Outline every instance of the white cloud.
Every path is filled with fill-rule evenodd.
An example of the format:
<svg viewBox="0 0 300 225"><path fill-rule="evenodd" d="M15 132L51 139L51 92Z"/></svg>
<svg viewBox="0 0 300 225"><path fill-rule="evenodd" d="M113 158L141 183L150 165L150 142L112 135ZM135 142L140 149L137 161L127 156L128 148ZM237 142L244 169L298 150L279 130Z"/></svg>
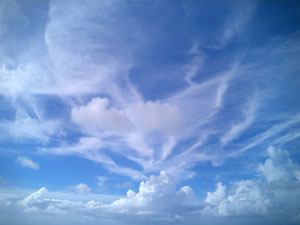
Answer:
<svg viewBox="0 0 300 225"><path fill-rule="evenodd" d="M300 122L299 116L297 114L297 116L291 119L278 124L273 126L267 130L251 139L250 143L245 146L237 151L233 153L233 155L237 155L254 147L260 144L264 141L284 131L290 127ZM274 142L276 143L277 138Z"/></svg>
<svg viewBox="0 0 300 225"><path fill-rule="evenodd" d="M212 193L210 192L207 193L207 198L206 196L205 202L209 204L216 205L220 204L220 203L224 198L226 194L225 192L226 188L226 186L223 186L221 182L217 183L217 187L215 192Z"/></svg>
<svg viewBox="0 0 300 225"><path fill-rule="evenodd" d="M209 192L205 200L207 204L202 213L205 215L230 216L267 216L290 217L294 217L293 213L298 210L300 210L300 205L296 203L296 199L298 199L300 195L300 184L297 175L299 168L297 164L293 163L286 152L281 150L270 148L268 150L268 157L263 164L259 164L258 171L261 179L252 179L233 182L227 193L226 188L222 183L218 183L215 193Z"/></svg>
<svg viewBox="0 0 300 225"><path fill-rule="evenodd" d="M130 24L137 22L122 17L123 8L119 2L112 3L104 2L99 3L89 2L83 6L75 2L68 2L52 1L49 5L49 13L45 29L41 34L44 38L36 41L45 43L45 48L36 52L39 54L26 53L21 60L22 64L14 63L10 67L7 63L2 65L1 72L5 75L0 78L0 89L5 95L14 97L25 96L29 99L30 105L38 119L34 119L28 115L18 115L15 121L1 123L0 127L10 136L15 136L18 140L29 139L39 140L46 144L59 132L58 128L74 129L73 125L66 116L59 121L46 120L42 116L45 109L37 107L40 103L33 96L41 94L59 96L63 101L67 111L71 110L71 119L78 125L79 131L89 136L80 137L77 143L65 144L52 148L41 148L46 152L63 155L72 154L102 163L111 172L127 175L138 179L143 178L151 172L157 172L163 169L173 174L185 174L189 177L193 174L185 171L196 164L196 160L212 160L207 154L185 156L176 166L172 166L173 161L179 161L180 155L173 160L174 149L183 139L197 136L201 138L204 132L199 132L198 128L212 121L223 105L224 97L230 83L230 79L236 74L238 67L238 62L229 70L219 74L218 77L199 84L194 83L193 79L204 62L204 57L199 50L201 46L194 46L189 52L193 57L190 62L181 66L179 70L184 74L186 81L191 85L166 99L146 100L131 81L130 76L130 69L135 64L136 48L142 47L137 43L131 44L125 39L140 39L140 31L132 30L133 32L124 31L117 21L123 19ZM110 156L109 151L116 153L138 164L142 169L125 168L118 165ZM26 49L41 49L35 42ZM115 13L122 16L115 21L110 18ZM64 8L68 8L69 14L60 13ZM18 110L23 107L17 106Z"/></svg>
<svg viewBox="0 0 300 225"><path fill-rule="evenodd" d="M134 161L141 165L146 170L151 168L152 162L155 153L153 147L154 145L161 153L161 159L165 159L171 152L176 143L176 135L178 135L184 124L184 119L176 106L168 103L162 103L158 101L154 102L150 101L145 102L141 100L137 102L127 104L125 108L113 108L108 98L101 98L97 97L92 99L85 105L72 108L72 120L82 127L85 132L93 136L91 137L80 138L79 143L68 147L56 148L52 150L47 150L48 152L64 154L77 154L88 158L95 161L98 157L94 155L103 155L101 162L108 165L107 167L110 171L124 174L128 169L123 170L116 169L116 164L100 152L94 151L108 146L111 151L116 151L129 159ZM94 140L91 145L85 142L88 140ZM110 138L114 138L113 146ZM123 148L131 150L118 150ZM131 171L126 174L133 175ZM94 157L88 157L91 153ZM164 140L168 140L166 144Z"/></svg>
<svg viewBox="0 0 300 225"><path fill-rule="evenodd" d="M179 213L186 207L196 207L196 202L192 191L189 186L183 187L178 191L176 191L175 187L175 182L165 172L161 172L159 176L150 176L149 180L145 182L140 183L139 191L140 192L136 193L130 189L127 193L127 197L114 201L109 207L116 211L131 214L139 214L143 212L147 212L151 214L157 214L161 216L165 213L172 209Z"/></svg>
<svg viewBox="0 0 300 225"><path fill-rule="evenodd" d="M256 97L253 97L243 108L243 114L245 118L242 122L235 124L231 127L231 129L220 138L222 143L222 144L226 144L239 137L242 133L244 131L251 126L251 125L254 121L258 105L257 101L258 101Z"/></svg>
<svg viewBox="0 0 300 225"><path fill-rule="evenodd" d="M71 145L66 144L59 147L45 148L46 147L40 148L41 151L46 152L51 154L68 155L75 155L103 164L109 171L131 177L135 179L142 179L146 177L141 172L131 168L123 167L118 165L109 157L103 152L101 150L105 145L102 140L97 137L81 137L78 143ZM113 145L109 147L114 147Z"/></svg>
<svg viewBox="0 0 300 225"><path fill-rule="evenodd" d="M107 179L107 177L99 176L97 177L98 181L97 184L98 188L102 189L105 188L104 182L105 183Z"/></svg>
<svg viewBox="0 0 300 225"><path fill-rule="evenodd" d="M0 206L3 205L6 207L11 206L13 201L14 199L15 201L16 195L7 193L0 193Z"/></svg>
<svg viewBox="0 0 300 225"><path fill-rule="evenodd" d="M221 49L225 47L232 39L235 35L239 34L246 26L248 22L252 16L254 11L257 5L253 2L249 3L245 5L241 5L241 4L236 2L234 6L233 8L232 6L232 13L230 13L228 17L225 21L223 28L220 33L220 35L217 35L217 39L215 43L208 46L215 49Z"/></svg>
<svg viewBox="0 0 300 225"><path fill-rule="evenodd" d="M270 196L253 181L251 180L243 180L233 183L233 184L228 195L225 194L226 187L219 183L218 183L216 191L212 193L209 192L205 201L208 204L203 211L204 214L210 214L224 216L242 216L263 215L267 214L270 206Z"/></svg>
<svg viewBox="0 0 300 225"><path fill-rule="evenodd" d="M122 221L128 219L132 216L136 216L143 220L147 218L151 220L151 215L155 215L156 219L169 220L169 219L176 220L184 218L186 212L199 209L192 191L190 187L187 186L181 187L177 192L175 183L165 172L161 172L159 176L150 176L148 181L140 183L139 192L136 193L130 189L127 193L127 197L119 199L109 204L104 204L100 202L90 201L86 203L63 200L48 198L45 196L49 193L46 188L42 188L20 201L19 200L19 205L23 206L26 211L37 211L54 214L68 213L99 217L112 217L109 219L114 219Z"/></svg>
<svg viewBox="0 0 300 225"><path fill-rule="evenodd" d="M182 124L183 120L178 109L173 105L166 103L154 102L150 101L146 102L140 102L129 105L123 110L109 107L109 100L106 98L101 98L94 98L84 106L76 107L72 109L72 119L84 128L88 133L111 132L112 135L125 135L134 131L146 133L151 132L173 133L178 131Z"/></svg>
<svg viewBox="0 0 300 225"><path fill-rule="evenodd" d="M39 169L39 164L33 161L29 158L22 156L21 158L21 156L17 158L17 162L24 167L27 167L37 170Z"/></svg>
<svg viewBox="0 0 300 225"><path fill-rule="evenodd" d="M196 56L194 56L191 62L187 64L185 70L187 71L186 74L185 79L188 84L192 86L196 84L193 80L194 77L196 77L197 73L202 67L204 63L204 58L199 51L198 49L197 51L198 46L196 45L195 45L187 52L190 54L196 54Z"/></svg>
<svg viewBox="0 0 300 225"><path fill-rule="evenodd" d="M131 182L127 181L123 183L120 183L116 184L116 187L119 188L131 188L133 185Z"/></svg>
<svg viewBox="0 0 300 225"><path fill-rule="evenodd" d="M55 134L60 134L59 129L59 121L46 120L40 119L42 120L32 118L28 115L23 112L17 112L16 119L13 121L4 121L0 122L0 129L4 131L4 133L0 134L0 138L13 138L18 141L21 141L25 139L30 139L39 142L45 143L49 142L51 136Z"/></svg>
<svg viewBox="0 0 300 225"><path fill-rule="evenodd" d="M72 186L69 188L77 192L82 194L86 194L90 193L91 189L90 188L87 184L81 183L75 186Z"/></svg>
<svg viewBox="0 0 300 225"><path fill-rule="evenodd" d="M125 223L133 220L139 223L154 221L164 224L164 222L179 224L193 224L193 221L201 221L211 218L211 223L214 224L218 217L229 218L251 218L252 216L259 217L266 221L272 218L289 223L297 218L300 208L298 201L300 194L300 184L294 172L298 170L298 165L292 162L287 154L283 151L270 148L268 151L268 157L263 164L260 164L258 171L261 176L246 180L234 181L230 185L226 186L219 182L214 192L208 192L206 198L203 203L196 200L192 190L189 186L184 186L178 189L176 187L176 182L165 172L161 172L158 176L151 175L147 181L141 182L138 191L128 190L127 196L106 204L95 201L90 201L86 203L76 201L62 200L46 197L49 194L44 187L33 193L19 202L27 211L38 211L53 214L70 214L83 215L99 219L104 218L109 218L117 224L121 222ZM265 171L270 169L268 160L276 161L276 167L281 169L289 174L288 178L280 176L273 180L273 174Z"/></svg>
<svg viewBox="0 0 300 225"><path fill-rule="evenodd" d="M182 116L177 106L167 103L169 102L165 103L148 101L146 102L141 102L134 104L130 110L130 115L134 121L135 124L138 130L146 133L151 132L161 132L161 134L172 134L177 133L182 126L184 121Z"/></svg>
<svg viewBox="0 0 300 225"><path fill-rule="evenodd" d="M268 148L268 152L269 158L265 160L265 162L264 163L259 165L258 170L266 179L269 183L281 181L279 182L287 182L291 180L292 180L294 176L298 181L300 181L298 175L300 170L299 167L290 160L289 155L287 151L279 150L274 149L276 148L272 147Z"/></svg>
<svg viewBox="0 0 300 225"><path fill-rule="evenodd" d="M125 114L118 110L114 108L109 108L109 100L105 98L94 98L89 102L88 102L86 106L82 106L78 107L72 109L72 119L86 130L86 132L94 134L94 133L105 132L112 132L112 134L121 134L130 132L132 129L132 125L130 121Z"/></svg>

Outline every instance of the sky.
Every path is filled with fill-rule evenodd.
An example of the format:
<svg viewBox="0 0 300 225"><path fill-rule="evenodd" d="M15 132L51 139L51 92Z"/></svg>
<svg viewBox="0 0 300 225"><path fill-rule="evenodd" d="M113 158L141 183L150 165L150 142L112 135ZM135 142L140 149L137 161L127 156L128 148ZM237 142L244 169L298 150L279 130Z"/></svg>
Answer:
<svg viewBox="0 0 300 225"><path fill-rule="evenodd" d="M195 0L62 0L0 0L0 225L59 225L63 224L84 225L138 225L143 224L175 225L296 224L300 223L300 28L300 1L266 0L237 1Z"/></svg>

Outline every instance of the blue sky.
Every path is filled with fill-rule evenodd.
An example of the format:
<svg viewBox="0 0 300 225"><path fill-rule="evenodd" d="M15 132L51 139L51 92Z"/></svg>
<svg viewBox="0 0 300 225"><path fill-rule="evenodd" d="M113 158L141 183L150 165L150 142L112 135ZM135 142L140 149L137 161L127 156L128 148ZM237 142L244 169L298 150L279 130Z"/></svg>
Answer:
<svg viewBox="0 0 300 225"><path fill-rule="evenodd" d="M5 0L0 2L0 199L1 224L117 224L298 224L300 220L300 157L300 76L300 25L299 2L295 1L147 1L36 1L21 1Z"/></svg>

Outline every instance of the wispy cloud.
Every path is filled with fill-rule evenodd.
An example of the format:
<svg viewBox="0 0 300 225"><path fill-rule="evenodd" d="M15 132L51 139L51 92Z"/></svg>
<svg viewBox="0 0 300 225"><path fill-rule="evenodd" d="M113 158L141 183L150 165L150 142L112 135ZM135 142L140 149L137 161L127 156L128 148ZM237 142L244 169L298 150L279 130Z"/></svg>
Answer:
<svg viewBox="0 0 300 225"><path fill-rule="evenodd" d="M274 136L292 126L299 123L300 119L299 121L298 115L296 118L283 122L280 124L279 125L275 125L269 129L262 133L254 137L250 144L249 144L242 148L237 151L238 152L233 153L235 156L235 154L239 154L252 148L256 146L264 141L269 138Z"/></svg>
<svg viewBox="0 0 300 225"><path fill-rule="evenodd" d="M31 159L24 156L19 156L17 159L17 161L20 165L24 167L28 167L32 169L38 170L40 166L39 165L38 163L31 160Z"/></svg>
<svg viewBox="0 0 300 225"><path fill-rule="evenodd" d="M254 97L242 108L245 119L243 121L232 126L230 130L221 137L221 143L225 145L226 144L231 141L239 137L243 131L247 129L253 123L255 119L255 116L259 102L258 104L258 99Z"/></svg>
<svg viewBox="0 0 300 225"><path fill-rule="evenodd" d="M87 184L81 183L79 184L74 186L70 186L69 189L73 190L82 194L86 194L90 193L91 189Z"/></svg>
<svg viewBox="0 0 300 225"><path fill-rule="evenodd" d="M234 5L231 9L232 11L228 16L224 23L223 28L220 33L217 37L216 42L208 45L208 47L215 49L221 49L225 47L231 40L236 35L242 32L253 15L255 10L258 4L254 1L245 6L237 2Z"/></svg>

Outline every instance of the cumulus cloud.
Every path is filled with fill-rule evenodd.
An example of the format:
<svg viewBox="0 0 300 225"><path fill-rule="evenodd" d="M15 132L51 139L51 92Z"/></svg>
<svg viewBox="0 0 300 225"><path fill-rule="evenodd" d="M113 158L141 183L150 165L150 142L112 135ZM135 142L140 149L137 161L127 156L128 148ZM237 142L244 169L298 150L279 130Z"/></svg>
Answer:
<svg viewBox="0 0 300 225"><path fill-rule="evenodd" d="M112 218L116 223L138 221L142 223L144 221L156 221L179 224L183 223L189 224L196 220L203 221L214 216L218 216L210 222L214 225L216 218L224 218L243 217L248 218L259 216L264 221L274 218L291 223L296 220L299 213L300 207L297 202L300 196L300 184L296 175L299 171L298 165L291 161L287 153L281 150L270 148L268 151L268 158L258 166L258 176L251 179L235 181L228 185L217 183L216 190L212 192L208 192L206 197L203 202L197 200L191 187L187 186L183 186L178 189L176 181L165 172L162 172L158 175L152 175L145 181L141 182L138 191L128 190L126 197L121 198L106 204L95 201L90 201L86 203L55 199L46 198L47 191L44 187L33 193L18 203L28 211L38 211L46 213L56 214L67 213L84 215L99 218ZM278 168L289 174L288 178L281 176L274 178L272 172L265 172L270 169L270 160L274 162Z"/></svg>
<svg viewBox="0 0 300 225"><path fill-rule="evenodd" d="M226 188L222 183L218 183L216 191L212 193L209 192L205 201L208 204L203 211L204 214L209 214L223 216L251 216L264 215L267 213L270 206L270 194L268 197L268 192L265 191L252 180L243 180L233 183L233 184L228 195L227 196L225 192Z"/></svg>
<svg viewBox="0 0 300 225"><path fill-rule="evenodd" d="M39 168L39 164L33 161L29 158L22 156L20 156L17 158L17 162L24 167L28 167L32 169L38 170Z"/></svg>
<svg viewBox="0 0 300 225"><path fill-rule="evenodd" d="M148 181L140 183L139 191L136 193L131 190L128 191L126 197L116 200L109 204L94 201L90 201L86 203L55 199L51 199L44 196L49 192L43 187L17 203L25 208L26 211L37 211L54 214L69 213L77 213L88 216L105 216L120 218L128 218L132 216L137 216L141 219L150 218L155 215L156 219L169 220L169 219L176 220L183 217L187 213L199 209L199 206L196 202L193 192L190 187L186 186L182 187L177 191L175 181L170 178L165 172L162 172L158 175L149 177Z"/></svg>
<svg viewBox="0 0 300 225"><path fill-rule="evenodd" d="M130 189L127 193L127 197L114 201L109 207L118 212L130 214L140 214L144 213L157 215L162 216L166 213L166 214L173 213L177 213L179 214L186 211L185 208L191 207L197 210L197 205L194 196L193 192L190 187L186 186L182 187L179 191L176 190L176 186L174 182L165 172L161 172L159 176L150 176L148 181L140 183L139 191L136 193Z"/></svg>
<svg viewBox="0 0 300 225"><path fill-rule="evenodd" d="M289 214L288 219L295 216L295 212L300 211L300 205L296 203L296 199L298 199L300 195L300 184L297 175L299 171L298 165L293 162L286 151L285 151L271 147L267 150L268 156L264 163L259 164L258 169L259 178L244 180L233 182L229 189L221 183L218 183L215 192L208 192L205 202L207 204L202 212L205 215L230 216L270 216L274 217L279 216L285 217Z"/></svg>
<svg viewBox="0 0 300 225"><path fill-rule="evenodd" d="M295 178L299 181L300 181L299 176L300 169L298 165L293 163L289 157L289 155L287 151L279 150L274 149L276 148L271 147L269 148L268 149L268 153L269 157L264 163L259 165L258 170L266 179L268 183L276 182L280 181L281 182L293 180L293 178Z"/></svg>

